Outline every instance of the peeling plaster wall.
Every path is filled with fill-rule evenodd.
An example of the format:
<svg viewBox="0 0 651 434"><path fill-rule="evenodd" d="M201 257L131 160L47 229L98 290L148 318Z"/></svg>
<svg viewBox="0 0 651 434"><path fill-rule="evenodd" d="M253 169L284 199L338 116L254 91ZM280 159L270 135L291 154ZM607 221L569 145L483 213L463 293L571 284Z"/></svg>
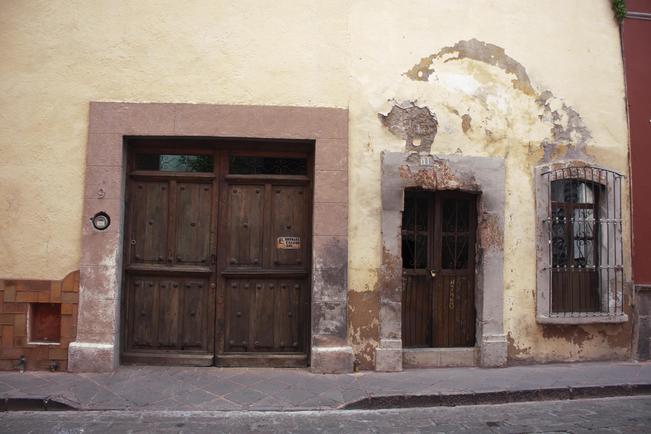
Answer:
<svg viewBox="0 0 651 434"><path fill-rule="evenodd" d="M382 256L380 226L380 156L383 151L404 153L406 145L431 147L431 153L505 158L506 176L504 295L505 326L512 360L532 361L579 360L628 357L630 350L630 325L542 327L535 323L535 271L533 167L542 161L560 158L584 158L627 175L627 130L619 36L608 0L543 0L534 2L465 0L396 2L392 1L273 2L200 0L177 2L97 1L58 1L46 2L3 2L0 24L0 278L58 279L79 265L84 166L89 101L172 102L348 107L350 115L349 308L349 337L361 368L371 368L379 337L377 285ZM396 108L418 107L427 124L402 125ZM625 239L628 243L628 191L624 189ZM624 244L626 273L629 277L629 245Z"/></svg>
<svg viewBox="0 0 651 434"><path fill-rule="evenodd" d="M354 3L350 20L352 85L350 139L351 190L349 291L367 292L377 289L382 247L377 215L381 212L379 161L381 151L403 152L422 142L435 155L456 154L505 158L506 170L506 202L504 244L504 323L509 345L510 363L583 360L630 357L631 325L539 326L535 319L535 263L533 167L541 162L564 158L580 158L627 174L627 131L619 34L608 1L481 2L477 1L421 2L417 1L390 8L389 2L382 2L369 9L365 3ZM431 146L426 133L411 143L405 131L415 131L414 126L404 122L417 116L394 116L412 107L431 112L438 124ZM628 193L624 185L624 243L626 277L630 276ZM376 335L355 327L352 313L350 336L368 333L366 342L352 344L356 349L377 340Z"/></svg>

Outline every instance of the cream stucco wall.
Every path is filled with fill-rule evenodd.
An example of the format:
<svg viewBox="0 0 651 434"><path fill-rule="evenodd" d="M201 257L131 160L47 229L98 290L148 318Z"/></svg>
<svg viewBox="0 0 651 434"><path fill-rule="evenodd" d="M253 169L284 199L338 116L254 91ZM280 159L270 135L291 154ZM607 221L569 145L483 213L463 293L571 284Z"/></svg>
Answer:
<svg viewBox="0 0 651 434"><path fill-rule="evenodd" d="M380 216L380 152L402 150L405 142L380 124L378 113L387 113L395 102L427 106L438 116L439 130L431 152L505 157L507 174L507 208L505 214L505 324L510 337L512 357L545 361L627 356L629 349L627 326L599 326L545 329L535 323L535 254L532 167L543 158L542 141L549 141L552 122L536 99L546 89L554 95L549 104L567 125L568 113L577 113L591 138L585 142L587 153L601 164L627 175L627 129L619 35L608 0L551 0L341 1L92 1L0 1L0 277L58 279L78 268L85 151L89 101L178 102L349 107L350 113L350 168L349 285L353 300L357 294L371 301L381 257ZM506 56L526 70L531 92L513 87L514 74L501 67L469 58L444 62L454 53L431 60L434 71L427 81L415 80L405 74L426 57L469 39L503 48ZM371 303L351 306L350 338L363 365L370 363L377 336L377 316ZM551 151L562 153L568 143L552 142ZM362 326L355 322L366 308L372 312ZM470 129L462 130L461 115L470 115ZM578 131L572 131L571 146L582 140Z"/></svg>

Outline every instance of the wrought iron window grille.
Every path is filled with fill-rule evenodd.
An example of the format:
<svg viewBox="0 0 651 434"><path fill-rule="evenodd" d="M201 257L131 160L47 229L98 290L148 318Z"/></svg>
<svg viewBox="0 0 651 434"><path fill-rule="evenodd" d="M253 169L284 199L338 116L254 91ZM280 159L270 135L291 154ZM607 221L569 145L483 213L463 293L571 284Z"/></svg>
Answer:
<svg viewBox="0 0 651 434"><path fill-rule="evenodd" d="M537 168L536 203L539 221L538 228L537 266L538 270L537 287L537 322L553 323L623 322L627 319L624 313L624 280L622 229L622 202L621 187L623 176L611 170L585 165L579 165L575 162Z"/></svg>

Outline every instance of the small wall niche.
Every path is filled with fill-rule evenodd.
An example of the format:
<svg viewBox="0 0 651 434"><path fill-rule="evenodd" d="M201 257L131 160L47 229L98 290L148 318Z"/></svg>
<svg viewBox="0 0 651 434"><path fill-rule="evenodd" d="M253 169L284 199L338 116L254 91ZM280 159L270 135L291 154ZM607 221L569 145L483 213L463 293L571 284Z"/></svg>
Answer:
<svg viewBox="0 0 651 434"><path fill-rule="evenodd" d="M29 309L29 343L42 344L57 344L60 342L61 330L61 304L53 303L31 303Z"/></svg>

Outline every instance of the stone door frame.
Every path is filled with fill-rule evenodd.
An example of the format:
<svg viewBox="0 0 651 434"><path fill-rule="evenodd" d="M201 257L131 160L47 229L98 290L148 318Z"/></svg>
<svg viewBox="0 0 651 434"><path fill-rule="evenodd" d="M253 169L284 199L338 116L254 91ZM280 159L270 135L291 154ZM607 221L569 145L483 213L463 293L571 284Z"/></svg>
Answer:
<svg viewBox="0 0 651 434"><path fill-rule="evenodd" d="M311 350L311 369L316 372L351 372L353 365L352 349L347 339L348 195L348 110L335 108L216 105L204 104L90 102L86 159L80 271L79 310L76 341L70 344L68 356L70 372L111 371L119 366L120 343L119 339L122 269L126 152L124 136L200 137L311 140L315 145L312 245ZM104 231L95 230L90 220L97 212L105 212L111 217L111 225Z"/></svg>
<svg viewBox="0 0 651 434"><path fill-rule="evenodd" d="M478 364L483 367L493 367L504 366L507 361L507 345L503 320L503 294L504 290L503 267L505 192L505 171L503 159L491 157L470 157L458 155L436 155L396 152L382 152L381 195L382 204L381 219L383 253L382 258L382 271L379 276L379 303L380 341L376 351L376 371L401 371L403 366L403 359L408 359L410 366L453 366ZM401 226L404 203L404 189L416 186L428 190L458 190L478 194L477 215L476 271L477 349L428 349L418 350L418 356L403 350L401 333L402 325L402 279Z"/></svg>

